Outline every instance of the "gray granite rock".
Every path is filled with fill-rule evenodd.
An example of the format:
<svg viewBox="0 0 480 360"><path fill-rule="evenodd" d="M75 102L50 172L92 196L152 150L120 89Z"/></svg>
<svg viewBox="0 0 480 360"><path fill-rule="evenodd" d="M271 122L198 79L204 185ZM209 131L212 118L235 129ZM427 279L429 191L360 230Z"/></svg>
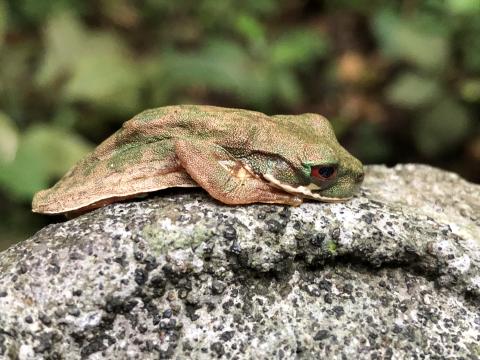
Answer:
<svg viewBox="0 0 480 360"><path fill-rule="evenodd" d="M295 358L362 359L447 358L480 359L480 186L468 183L455 175L425 166L407 165L389 169L379 166L369 167L363 191L350 202L339 204L306 203L297 208L265 205L230 207L216 203L199 191L172 191L147 200L112 205L66 222L48 226L29 239L0 254L0 355L12 359L122 359Z"/></svg>

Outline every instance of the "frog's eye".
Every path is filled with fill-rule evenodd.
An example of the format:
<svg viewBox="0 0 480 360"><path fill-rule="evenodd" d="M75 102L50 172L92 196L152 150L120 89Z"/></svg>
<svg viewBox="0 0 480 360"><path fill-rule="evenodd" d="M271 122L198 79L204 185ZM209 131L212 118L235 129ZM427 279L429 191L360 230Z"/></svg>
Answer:
<svg viewBox="0 0 480 360"><path fill-rule="evenodd" d="M334 178L335 178L336 174L337 174L337 170L336 166L330 165L325 166L323 165L320 165L316 166L312 166L311 169L311 176L319 180L324 181L330 180Z"/></svg>

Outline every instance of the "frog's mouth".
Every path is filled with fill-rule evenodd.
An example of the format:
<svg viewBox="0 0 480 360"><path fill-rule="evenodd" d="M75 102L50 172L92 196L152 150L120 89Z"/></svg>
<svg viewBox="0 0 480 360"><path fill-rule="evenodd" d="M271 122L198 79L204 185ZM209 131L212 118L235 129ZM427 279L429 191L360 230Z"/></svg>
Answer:
<svg viewBox="0 0 480 360"><path fill-rule="evenodd" d="M331 197L323 196L317 193L315 193L311 190L318 190L320 189L317 185L313 184L306 186L299 186L295 187L291 185L283 183L271 175L269 174L264 174L263 178L268 181L269 184L286 192L304 197L313 199L325 202L341 202L346 201L352 198L352 197L339 198L335 197Z"/></svg>

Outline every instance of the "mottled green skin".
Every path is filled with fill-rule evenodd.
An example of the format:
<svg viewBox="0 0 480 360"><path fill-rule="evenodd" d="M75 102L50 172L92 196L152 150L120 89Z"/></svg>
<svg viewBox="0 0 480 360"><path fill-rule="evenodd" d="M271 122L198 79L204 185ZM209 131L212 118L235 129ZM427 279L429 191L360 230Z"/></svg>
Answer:
<svg viewBox="0 0 480 360"><path fill-rule="evenodd" d="M53 187L37 194L33 203L33 211L48 213L68 212L96 207L138 194L175 186L201 186L214 197L223 202L233 204L257 202L284 203L298 205L306 194L289 195L288 187L307 186L324 201L337 201L350 198L358 188L363 178L363 168L361 163L340 146L328 121L319 115L307 114L295 116L279 115L270 117L262 113L244 110L204 106L185 105L166 107L144 111L123 125L121 129L97 147L95 151L80 162ZM310 176L310 167L314 165L335 165L339 168L336 178L329 182L321 182ZM268 176L278 183L267 180Z"/></svg>

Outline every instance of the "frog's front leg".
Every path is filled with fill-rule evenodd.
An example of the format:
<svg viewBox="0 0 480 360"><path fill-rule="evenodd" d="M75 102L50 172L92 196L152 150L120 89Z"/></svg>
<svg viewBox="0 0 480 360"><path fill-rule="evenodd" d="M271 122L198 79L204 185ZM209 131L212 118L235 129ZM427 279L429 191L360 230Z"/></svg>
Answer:
<svg viewBox="0 0 480 360"><path fill-rule="evenodd" d="M175 145L176 154L182 166L191 177L214 198L224 203L229 204L270 203L285 204L297 206L302 203L302 198L298 196L284 192L271 186L256 175L243 163L233 158L228 152L218 145L201 141L183 140L178 140Z"/></svg>

